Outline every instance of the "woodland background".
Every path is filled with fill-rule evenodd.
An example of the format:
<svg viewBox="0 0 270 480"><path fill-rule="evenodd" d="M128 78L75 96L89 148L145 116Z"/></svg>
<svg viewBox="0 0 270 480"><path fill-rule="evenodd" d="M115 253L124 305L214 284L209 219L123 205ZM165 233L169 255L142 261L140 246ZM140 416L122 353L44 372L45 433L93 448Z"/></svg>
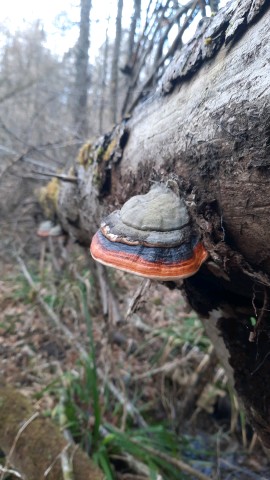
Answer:
<svg viewBox="0 0 270 480"><path fill-rule="evenodd" d="M42 18L13 34L2 24L0 28L1 39L0 60L0 199L1 226L0 261L2 275L0 283L0 341L1 375L4 383L15 387L30 399L41 416L52 418L64 431L70 442L75 441L98 463L106 478L129 480L197 478L246 479L270 478L268 462L231 388L196 315L188 308L179 292L171 291L164 285L143 283L135 277L95 266L86 250L66 238L39 240L35 233L43 218L55 219L51 211L41 208L42 190L52 176L71 166L82 145L109 131L115 123L130 115L137 104L144 101L158 85L165 68L186 39L220 8L218 0L194 0L182 3L174 0L135 0L130 6L128 29L123 27L123 0L119 0L110 14L104 14L101 24L103 43L92 61L89 56L95 40L91 35L92 0L80 0L77 42L63 56L57 55L45 45L49 33L44 30ZM1 478L44 478L39 473L19 477L29 471L27 465L20 470L0 441L3 450ZM69 15L62 12L58 19L59 28L70 29ZM63 479L77 478L72 470L66 473L62 463ZM50 187L53 195L55 180L51 180ZM12 463L16 471L11 472Z"/></svg>

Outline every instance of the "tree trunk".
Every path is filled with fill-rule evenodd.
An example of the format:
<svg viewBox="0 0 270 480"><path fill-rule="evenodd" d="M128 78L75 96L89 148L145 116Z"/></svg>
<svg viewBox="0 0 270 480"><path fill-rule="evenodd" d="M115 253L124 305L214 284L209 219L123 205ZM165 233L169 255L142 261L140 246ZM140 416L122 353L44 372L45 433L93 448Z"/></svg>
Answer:
<svg viewBox="0 0 270 480"><path fill-rule="evenodd" d="M105 103L106 89L107 76L108 64L108 58L109 44L108 31L109 27L110 17L108 17L105 38L104 48L103 61L102 70L100 99L99 112L99 133L102 134L103 132L103 120Z"/></svg>
<svg viewBox="0 0 270 480"><path fill-rule="evenodd" d="M126 75L127 82L127 87L123 103L121 110L121 115L124 116L127 111L127 108L131 93L134 79L134 67L136 64L137 51L137 46L135 40L136 32L136 28L141 16L141 0L133 0L133 6L134 10L131 19L130 27L129 31L128 48L125 63L121 69L121 72Z"/></svg>
<svg viewBox="0 0 270 480"><path fill-rule="evenodd" d="M80 9L80 31L75 53L75 74L74 97L73 114L75 130L79 137L86 138L88 131L88 124L87 105L89 82L88 63L89 65L89 49L90 43L89 39L90 25L90 13L92 2L92 0L81 0Z"/></svg>
<svg viewBox="0 0 270 480"><path fill-rule="evenodd" d="M118 0L117 14L116 23L116 33L114 45L112 62L111 75L111 122L114 123L117 121L118 115L117 116L118 110L118 86L119 66L120 48L122 32L122 20L123 0Z"/></svg>
<svg viewBox="0 0 270 480"><path fill-rule="evenodd" d="M89 149L87 159L80 156L74 168L78 179L78 184L63 184L59 190L58 207L60 220L71 236L86 244L98 225L102 216L120 205L132 195L146 192L154 181L172 180L177 182L190 210L191 215L201 231L204 244L209 252L209 259L196 275L185 280L182 286L191 304L204 319L207 331L217 348L217 353L223 361L254 426L266 446L270 448L270 333L269 328L270 286L270 184L269 179L270 157L270 33L269 29L270 15L269 2L262 0L243 0L228 5L213 18L204 22L194 39L183 49L167 69L158 92L137 108L131 118L120 125Z"/></svg>

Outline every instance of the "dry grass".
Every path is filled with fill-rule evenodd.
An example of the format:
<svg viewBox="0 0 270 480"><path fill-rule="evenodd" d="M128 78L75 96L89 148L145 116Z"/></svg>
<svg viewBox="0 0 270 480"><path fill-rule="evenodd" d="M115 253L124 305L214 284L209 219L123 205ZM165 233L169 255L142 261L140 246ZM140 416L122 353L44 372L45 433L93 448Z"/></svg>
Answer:
<svg viewBox="0 0 270 480"><path fill-rule="evenodd" d="M181 450L186 462L190 462L198 471L211 473L216 478L260 478L267 464L256 444L248 455L246 451L252 440L252 431L238 420L240 410L230 399L225 375L212 353L212 348L195 313L189 311L178 289L170 290L165 286L154 282L146 286L143 293L138 293L141 279L111 270L103 274L103 288L107 288L107 311L104 315L104 301L100 295L100 283L87 253L73 246L69 246L68 259L61 245L55 243L53 252L47 245L42 263L35 261L29 265L35 288L31 288L16 264L2 264L4 282L0 281L0 299L2 307L0 315L0 344L1 374L8 383L16 386L33 399L38 399L41 407L48 412L58 412L60 391L74 392L74 384L83 389L85 368L79 361L80 355L76 343L89 350L89 341L85 319L84 295L93 328L97 367L104 377L99 379L99 398L102 421L124 432L136 427L125 406L127 402L119 403L108 387L108 382L138 411L147 425L166 425L167 432L173 432L182 444ZM64 326L71 332L75 340L73 345L58 328L54 327L38 301L39 295ZM121 462L114 460L117 478L140 478L142 472L136 473L126 457ZM96 418L89 416L87 426L83 420L79 428L91 428ZM83 403L77 395L80 412L84 409ZM81 430L77 437L82 439L83 434ZM60 269L55 270L55 259ZM195 400L189 409L190 404L189 398ZM128 464L130 471L123 474ZM183 411L188 412L183 418Z"/></svg>

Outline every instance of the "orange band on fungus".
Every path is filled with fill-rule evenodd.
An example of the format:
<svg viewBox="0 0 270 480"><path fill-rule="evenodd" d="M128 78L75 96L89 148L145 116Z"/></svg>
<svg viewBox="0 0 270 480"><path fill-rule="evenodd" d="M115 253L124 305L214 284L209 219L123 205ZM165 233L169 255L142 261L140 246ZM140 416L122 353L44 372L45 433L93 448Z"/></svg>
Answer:
<svg viewBox="0 0 270 480"><path fill-rule="evenodd" d="M197 242L194 237L189 244L183 244L177 247L164 248L160 247L131 246L116 242L110 242L99 230L93 237L90 249L93 258L103 264L109 266L144 277L165 281L188 277L196 273L199 269L201 265L206 259L208 254L201 242Z"/></svg>

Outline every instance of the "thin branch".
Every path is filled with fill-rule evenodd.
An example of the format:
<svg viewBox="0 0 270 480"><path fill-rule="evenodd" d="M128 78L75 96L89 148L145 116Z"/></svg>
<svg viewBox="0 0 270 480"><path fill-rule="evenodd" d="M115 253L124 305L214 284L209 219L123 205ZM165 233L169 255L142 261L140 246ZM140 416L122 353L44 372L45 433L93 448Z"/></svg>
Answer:
<svg viewBox="0 0 270 480"><path fill-rule="evenodd" d="M132 298L129 304L128 309L126 315L126 319L135 312L139 303L143 297L147 290L149 290L151 284L151 280L149 279L143 279L138 288Z"/></svg>
<svg viewBox="0 0 270 480"><path fill-rule="evenodd" d="M55 457L49 466L45 471L44 474L44 478L46 478L49 474L60 457L62 466L63 468L62 460L67 454L67 450L69 449L70 445L71 444L66 444L68 445L65 445L61 452ZM66 460L64 460L64 464L66 465ZM63 469L62 467L62 472L64 476L64 474ZM67 480L70 480L68 477Z"/></svg>
<svg viewBox="0 0 270 480"><path fill-rule="evenodd" d="M0 97L0 103L2 103L10 98L23 91L26 90L31 87L36 83L37 83L37 80L32 80L30 81L24 85L17 86L12 90L6 94L2 97Z"/></svg>
<svg viewBox="0 0 270 480"><path fill-rule="evenodd" d="M3 467L0 465L0 472L2 472L4 474L9 474L21 479L23 479L22 475L17 471L13 469L10 469Z"/></svg>
<svg viewBox="0 0 270 480"><path fill-rule="evenodd" d="M64 174L51 173L47 172L41 172L34 170L32 170L32 173L44 176L57 178L58 179L64 182L75 183L79 182L78 181L77 177Z"/></svg>
<svg viewBox="0 0 270 480"><path fill-rule="evenodd" d="M185 21L183 25L180 29L173 43L165 55L159 60L158 64L153 67L152 71L146 80L143 84L128 110L130 114L134 109L144 94L144 92L148 89L152 82L154 77L158 71L164 64L169 57L173 56L180 41L184 32L189 25L191 20L193 20L193 16L199 0L194 0L191 7L191 12L186 17Z"/></svg>

